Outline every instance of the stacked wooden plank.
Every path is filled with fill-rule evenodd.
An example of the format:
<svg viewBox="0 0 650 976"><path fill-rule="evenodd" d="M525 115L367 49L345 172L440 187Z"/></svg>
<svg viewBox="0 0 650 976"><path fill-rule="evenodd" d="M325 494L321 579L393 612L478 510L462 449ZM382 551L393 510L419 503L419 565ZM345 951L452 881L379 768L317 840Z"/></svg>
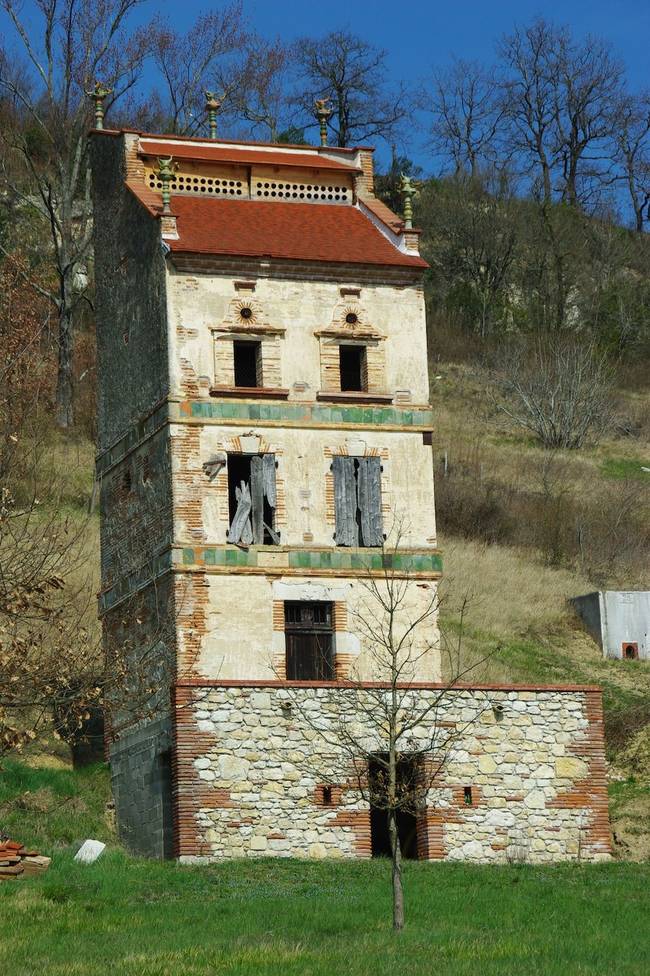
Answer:
<svg viewBox="0 0 650 976"><path fill-rule="evenodd" d="M43 873L49 866L51 862L50 858L40 855L38 851L27 849L22 843L9 839L0 841L0 880L14 880L22 875L27 876Z"/></svg>

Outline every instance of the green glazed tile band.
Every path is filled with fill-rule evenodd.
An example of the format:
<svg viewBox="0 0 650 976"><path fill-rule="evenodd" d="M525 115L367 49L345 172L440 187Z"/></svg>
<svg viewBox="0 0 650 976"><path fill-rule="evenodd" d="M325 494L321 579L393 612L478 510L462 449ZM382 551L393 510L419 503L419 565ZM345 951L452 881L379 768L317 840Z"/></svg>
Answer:
<svg viewBox="0 0 650 976"><path fill-rule="evenodd" d="M342 549L330 550L312 550L299 548L285 551L288 558L288 568L296 569L373 570L377 571L387 568L405 572L438 573L442 571L442 556L438 553L396 553L366 552ZM258 554L279 551L272 548L256 548L244 549L225 547L187 547L182 550L181 565L188 566L244 567L251 568L277 568L280 572L283 566L271 567L266 562L258 563Z"/></svg>

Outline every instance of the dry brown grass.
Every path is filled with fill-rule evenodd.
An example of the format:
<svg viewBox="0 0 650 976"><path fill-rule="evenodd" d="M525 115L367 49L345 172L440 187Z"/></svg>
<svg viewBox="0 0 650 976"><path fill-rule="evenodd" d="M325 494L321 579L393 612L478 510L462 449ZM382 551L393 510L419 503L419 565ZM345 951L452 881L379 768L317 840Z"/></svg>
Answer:
<svg viewBox="0 0 650 976"><path fill-rule="evenodd" d="M563 569L552 569L532 560L530 553L496 545L488 545L472 541L442 538L441 545L443 552L445 576L441 587L442 601L453 613L457 613L460 601L467 597L466 620L468 626L486 631L498 637L527 636L532 630L550 632L567 629L574 617L566 602L569 597L589 592L595 588L586 578Z"/></svg>

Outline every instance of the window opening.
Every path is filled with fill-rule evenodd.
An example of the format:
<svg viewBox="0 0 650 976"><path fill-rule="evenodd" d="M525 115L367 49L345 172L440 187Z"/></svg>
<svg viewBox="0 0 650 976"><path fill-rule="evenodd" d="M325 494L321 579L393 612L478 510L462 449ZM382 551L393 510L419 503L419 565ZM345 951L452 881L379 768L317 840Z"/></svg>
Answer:
<svg viewBox="0 0 650 976"><path fill-rule="evenodd" d="M275 454L256 455L228 454L229 527L228 534L228 541L235 544L278 545L280 541L280 535L275 529L275 511L277 505L275 467Z"/></svg>
<svg viewBox="0 0 650 976"><path fill-rule="evenodd" d="M465 805L471 806L473 805L473 801L472 788L468 786L469 787L464 787L464 801Z"/></svg>
<svg viewBox="0 0 650 976"><path fill-rule="evenodd" d="M339 349L340 381L341 391L367 392L367 374L366 347L362 345L348 345L340 344Z"/></svg>
<svg viewBox="0 0 650 976"><path fill-rule="evenodd" d="M285 602L286 676L288 680L333 680L335 676L334 665L332 611L332 604L328 602Z"/></svg>
<svg viewBox="0 0 650 976"><path fill-rule="evenodd" d="M323 801L324 806L331 806L333 802L333 792L331 786L324 786L322 791Z"/></svg>
<svg viewBox="0 0 650 976"><path fill-rule="evenodd" d="M419 789L421 756L417 755L401 756L397 759L396 784L398 808L396 814L398 835L402 857L406 859L418 859L417 836L417 809L419 802ZM391 856L386 798L388 783L388 753L382 753L370 758L368 767L371 831L371 849L373 857Z"/></svg>
<svg viewBox="0 0 650 976"><path fill-rule="evenodd" d="M234 383L236 387L251 388L260 387L262 383L261 368L261 342L242 340L244 341L233 341Z"/></svg>
<svg viewBox="0 0 650 976"><path fill-rule="evenodd" d="M334 480L335 514L336 527L335 538L336 546L349 546L380 547L384 541L382 525L381 500L381 459L375 456L357 458L345 456L334 456L332 467Z"/></svg>

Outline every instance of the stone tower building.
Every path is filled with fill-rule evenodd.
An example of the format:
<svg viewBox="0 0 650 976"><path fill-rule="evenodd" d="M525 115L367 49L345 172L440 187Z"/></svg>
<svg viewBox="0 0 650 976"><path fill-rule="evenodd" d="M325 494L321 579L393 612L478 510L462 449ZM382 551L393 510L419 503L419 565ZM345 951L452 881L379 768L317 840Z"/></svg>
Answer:
<svg viewBox="0 0 650 976"><path fill-rule="evenodd" d="M313 698L320 723L333 723L347 681L376 679L355 623L363 579L389 572L409 580L408 615L431 602L442 567L436 544L423 278L417 233L374 197L372 150L252 144L100 130L92 134L99 375L99 477L101 481L102 614L107 653L126 648L129 681L111 710L109 748L118 820L123 838L141 853L185 858L259 855L366 856L379 850L369 807L344 784L317 780L294 760L314 738L287 705L287 690ZM600 697L597 688L457 688L450 699L447 724L459 723L480 698L480 720L459 745L414 827L413 856L499 859L515 843L541 859L606 856L608 846ZM434 616L421 636L410 679L424 700L442 678Z"/></svg>

